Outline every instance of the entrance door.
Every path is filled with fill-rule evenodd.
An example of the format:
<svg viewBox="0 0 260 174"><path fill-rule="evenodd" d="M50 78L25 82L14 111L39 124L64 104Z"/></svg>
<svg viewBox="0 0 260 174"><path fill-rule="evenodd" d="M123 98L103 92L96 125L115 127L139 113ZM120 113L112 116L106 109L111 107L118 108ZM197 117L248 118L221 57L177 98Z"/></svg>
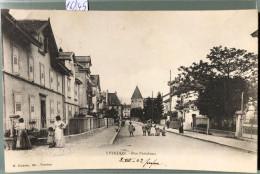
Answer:
<svg viewBox="0 0 260 174"><path fill-rule="evenodd" d="M41 106L41 128L46 128L46 99L43 97L42 96L40 100Z"/></svg>

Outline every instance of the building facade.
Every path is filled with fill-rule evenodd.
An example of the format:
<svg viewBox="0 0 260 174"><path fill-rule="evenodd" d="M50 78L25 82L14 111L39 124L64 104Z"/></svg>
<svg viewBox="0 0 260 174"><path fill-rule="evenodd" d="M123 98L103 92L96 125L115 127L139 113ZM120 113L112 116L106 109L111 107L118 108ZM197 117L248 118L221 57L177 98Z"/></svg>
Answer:
<svg viewBox="0 0 260 174"><path fill-rule="evenodd" d="M124 104L123 109L123 117L125 118L129 118L130 117L131 109L131 105L128 105Z"/></svg>
<svg viewBox="0 0 260 174"><path fill-rule="evenodd" d="M60 62L56 59L59 55L56 43L51 29L50 20L43 21L35 20L31 20L19 21L14 19L9 13L10 12L4 10L2 13L2 47L3 53L2 62L4 105L4 117L5 129L11 129L10 118L15 115L25 119L26 127L29 128L30 121L34 120L33 125L39 129L46 128L52 124L56 115L60 115L64 119L65 114L64 109L64 93L63 82L64 76L69 75L69 70Z"/></svg>

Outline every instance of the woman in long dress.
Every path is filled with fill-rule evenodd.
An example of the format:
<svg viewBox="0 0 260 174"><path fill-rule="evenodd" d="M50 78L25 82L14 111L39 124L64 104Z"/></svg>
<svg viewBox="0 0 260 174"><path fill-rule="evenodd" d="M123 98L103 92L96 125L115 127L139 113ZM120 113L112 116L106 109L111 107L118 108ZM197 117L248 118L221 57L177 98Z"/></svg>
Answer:
<svg viewBox="0 0 260 174"><path fill-rule="evenodd" d="M17 131L17 135L16 148L22 150L27 150L32 148L31 143L30 141L26 130L25 127L24 119L22 118L21 118L18 120L19 122L20 123L16 124L15 128Z"/></svg>
<svg viewBox="0 0 260 174"><path fill-rule="evenodd" d="M55 141L56 147L64 147L65 145L65 141L63 133L63 131L66 127L66 125L62 120L61 122L61 118L60 116L56 116L56 120L54 124L55 124Z"/></svg>

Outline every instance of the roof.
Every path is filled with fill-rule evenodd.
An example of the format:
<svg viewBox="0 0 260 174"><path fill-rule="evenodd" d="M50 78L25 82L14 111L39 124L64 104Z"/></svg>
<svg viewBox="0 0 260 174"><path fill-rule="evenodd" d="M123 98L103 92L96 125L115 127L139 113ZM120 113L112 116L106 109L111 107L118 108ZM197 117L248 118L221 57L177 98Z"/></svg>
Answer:
<svg viewBox="0 0 260 174"><path fill-rule="evenodd" d="M33 44L38 47L40 47L42 44L33 36L25 29L24 28L9 12L9 10L7 10L3 9L2 11L1 9L1 17L2 21L8 21L6 22L8 23L2 22L2 26L3 25L8 28L9 32L14 32L18 31L28 40Z"/></svg>
<svg viewBox="0 0 260 174"><path fill-rule="evenodd" d="M108 93L108 104L111 105L122 105L119 99L118 98L117 94L115 93Z"/></svg>
<svg viewBox="0 0 260 174"><path fill-rule="evenodd" d="M26 30L30 33L32 34L36 34L43 29L49 24L49 20L18 20L17 22Z"/></svg>
<svg viewBox="0 0 260 174"><path fill-rule="evenodd" d="M72 60L74 57L75 56L73 52L59 52L59 57L56 59L68 60Z"/></svg>
<svg viewBox="0 0 260 174"><path fill-rule="evenodd" d="M99 75L90 75L91 80L94 85L100 88L100 80Z"/></svg>
<svg viewBox="0 0 260 174"><path fill-rule="evenodd" d="M139 89L137 85L135 89L135 90L131 98L132 99L143 99L143 98Z"/></svg>
<svg viewBox="0 0 260 174"><path fill-rule="evenodd" d="M257 30L250 35L253 37L258 37L258 30Z"/></svg>
<svg viewBox="0 0 260 174"><path fill-rule="evenodd" d="M90 63L91 65L91 57L89 56L75 56L75 61L81 63Z"/></svg>

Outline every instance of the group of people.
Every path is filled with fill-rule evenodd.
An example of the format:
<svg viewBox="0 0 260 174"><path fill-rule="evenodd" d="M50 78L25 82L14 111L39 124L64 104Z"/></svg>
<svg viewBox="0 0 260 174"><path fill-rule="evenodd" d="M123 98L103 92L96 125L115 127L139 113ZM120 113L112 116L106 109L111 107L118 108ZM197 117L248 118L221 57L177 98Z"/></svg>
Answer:
<svg viewBox="0 0 260 174"><path fill-rule="evenodd" d="M165 128L164 126L161 130L158 126L157 128L156 125L151 123L152 122L145 123L147 122L143 122L142 129L143 133L143 137L144 135L145 137L147 132L148 136L160 136L161 133L163 135L161 136L166 136L166 133ZM134 137L134 134L135 128L131 121L129 123L128 131L129 129L130 137ZM152 128L155 128L153 129L155 130L153 134Z"/></svg>
<svg viewBox="0 0 260 174"><path fill-rule="evenodd" d="M48 134L47 143L49 146L50 147L64 147L65 145L65 141L63 131L66 127L66 124L62 121L60 116L55 116L56 120L54 124L54 127L49 127L48 130ZM17 150L28 150L32 148L32 146L25 126L24 119L22 118L20 118L15 126L15 130L17 131L17 135L15 145Z"/></svg>
<svg viewBox="0 0 260 174"><path fill-rule="evenodd" d="M161 136L166 136L166 133L165 128L164 126L161 130L158 126L157 128L156 125L151 123L152 122L145 123L147 122L143 122L142 128L143 134L143 136L146 136L146 131L149 137L150 136L160 136L161 133L163 135ZM155 128L153 129L155 130L153 134L152 128Z"/></svg>

